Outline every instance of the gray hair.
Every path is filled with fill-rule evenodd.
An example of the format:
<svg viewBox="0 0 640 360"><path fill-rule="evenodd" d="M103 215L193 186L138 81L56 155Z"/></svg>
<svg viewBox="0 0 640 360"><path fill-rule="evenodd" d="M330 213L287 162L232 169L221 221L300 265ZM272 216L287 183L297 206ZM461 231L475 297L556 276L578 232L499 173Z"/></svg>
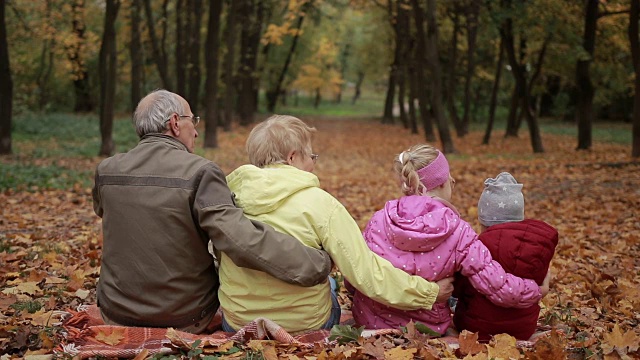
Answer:
<svg viewBox="0 0 640 360"><path fill-rule="evenodd" d="M178 95L166 90L158 89L145 96L138 104L133 116L133 124L139 137L152 133L163 133L166 129L166 120L170 118L173 113L183 114L185 110L183 103Z"/></svg>

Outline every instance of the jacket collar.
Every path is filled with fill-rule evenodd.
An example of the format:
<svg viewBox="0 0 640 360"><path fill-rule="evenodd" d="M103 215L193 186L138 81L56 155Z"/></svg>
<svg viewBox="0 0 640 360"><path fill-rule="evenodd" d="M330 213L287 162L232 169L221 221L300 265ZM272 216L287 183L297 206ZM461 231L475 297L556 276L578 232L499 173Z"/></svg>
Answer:
<svg viewBox="0 0 640 360"><path fill-rule="evenodd" d="M181 142L177 139L171 136L158 133L150 133L143 136L140 140L139 144L151 143L155 143L159 142L167 144L179 150L183 150L188 152L187 147Z"/></svg>

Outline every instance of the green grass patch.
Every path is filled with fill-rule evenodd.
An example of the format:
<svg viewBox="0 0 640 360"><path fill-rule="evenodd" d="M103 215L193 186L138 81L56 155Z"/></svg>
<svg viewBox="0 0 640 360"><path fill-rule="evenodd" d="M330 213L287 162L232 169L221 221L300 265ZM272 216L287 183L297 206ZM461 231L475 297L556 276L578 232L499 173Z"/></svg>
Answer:
<svg viewBox="0 0 640 360"><path fill-rule="evenodd" d="M592 140L595 141L628 145L632 145L632 124L620 122L595 122L592 126ZM553 118L540 118L538 122L543 138L545 133L550 134L567 136L573 138L577 142L578 131L577 126L574 122L569 122ZM504 117L496 116L493 126L493 134L500 133L504 133L506 126L506 117L509 115L503 107L502 111L498 111L497 114L503 113ZM485 131L487 126L486 122L475 121L469 124L472 131ZM522 122L520 129L520 134L528 137L528 126L526 122ZM451 129L454 130L452 125Z"/></svg>
<svg viewBox="0 0 640 360"><path fill-rule="evenodd" d="M288 96L286 100L286 104L278 103L276 107L276 113L302 117L307 116L329 116L355 118L378 118L382 117L384 106L384 94L374 94L364 95L353 104L352 101L352 94L350 93L343 95L341 102L337 103L334 99L322 99L318 107L314 107L314 98L305 95L293 96ZM262 101L260 111L266 113L265 101Z"/></svg>
<svg viewBox="0 0 640 360"><path fill-rule="evenodd" d="M3 175L0 178L0 190L13 189L23 190L42 189L70 189L76 184L80 184L84 187L91 187L93 170L81 171L72 170L55 165L43 166L38 166L28 163L0 163L0 171Z"/></svg>
<svg viewBox="0 0 640 360"><path fill-rule="evenodd" d="M39 302L35 301L20 301L10 305L10 307L20 311L27 311L28 313L32 313L32 314L40 310L43 306Z"/></svg>
<svg viewBox="0 0 640 360"><path fill-rule="evenodd" d="M15 118L12 136L16 146L15 154L22 157L39 158L78 157L92 157L97 155L100 147L101 141L98 116L94 114L81 115L58 113L49 114L27 113ZM134 146L138 140L129 118L120 117L114 121L113 138L118 151L126 151Z"/></svg>
<svg viewBox="0 0 640 360"><path fill-rule="evenodd" d="M611 123L597 122L592 125L592 139L596 141L629 145L632 145L632 125L629 123ZM577 142L578 131L577 126L571 122L562 122L543 120L541 123L541 128L544 132L559 135L564 135L574 137Z"/></svg>
<svg viewBox="0 0 640 360"><path fill-rule="evenodd" d="M13 189L25 190L38 189L69 189L78 184L84 187L92 186L94 168L80 171L56 164L56 159L85 159L97 156L101 142L99 127L99 117L95 114L88 114L82 115L59 113L46 114L34 113L24 113L14 118L12 133L13 149L13 155L2 159L0 163L0 190ZM118 152L127 151L135 146L138 140L129 118L119 117L114 121L113 138ZM41 159L45 159L53 161L44 161L45 165Z"/></svg>

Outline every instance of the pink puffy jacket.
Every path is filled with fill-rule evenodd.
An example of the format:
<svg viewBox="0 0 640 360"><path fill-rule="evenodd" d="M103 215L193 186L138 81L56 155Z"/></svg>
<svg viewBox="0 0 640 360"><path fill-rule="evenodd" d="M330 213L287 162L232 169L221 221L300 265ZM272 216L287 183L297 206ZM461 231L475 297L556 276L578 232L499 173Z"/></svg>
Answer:
<svg viewBox="0 0 640 360"><path fill-rule="evenodd" d="M490 253L469 224L462 220L456 209L444 200L425 196L406 196L401 198L387 202L384 208L373 215L364 232L364 238L370 249L399 268L412 275L418 275L430 281L435 281L451 276L459 272L470 280L471 284L494 303L503 307L525 308L538 302L541 297L539 286L532 280L525 280L506 273L497 261L493 261ZM423 309L411 311L398 310L378 303L355 291L352 310L356 323L369 329L384 328L395 328L406 325L410 320L422 323L439 333L443 334L451 322L451 313L447 303L435 303L432 309Z"/></svg>

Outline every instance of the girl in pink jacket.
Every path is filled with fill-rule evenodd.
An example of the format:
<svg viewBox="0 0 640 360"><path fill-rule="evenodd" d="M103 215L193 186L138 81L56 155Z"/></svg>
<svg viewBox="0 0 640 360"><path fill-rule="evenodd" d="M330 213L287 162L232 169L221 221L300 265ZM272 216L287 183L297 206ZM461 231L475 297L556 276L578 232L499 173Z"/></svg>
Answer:
<svg viewBox="0 0 640 360"><path fill-rule="evenodd" d="M442 153L430 145L417 145L399 154L393 166L402 183L402 191L406 196L387 202L384 208L376 212L368 223L363 234L367 244L372 251L388 260L395 266L412 275L418 275L430 281L436 281L459 273L468 278L472 286L494 303L503 307L525 308L537 303L548 290L548 283L540 287L532 280L519 278L505 272L499 263L493 260L490 253L469 224L460 218L458 211L450 202L455 181L450 175L448 162ZM443 335L451 323L451 312L447 303L436 303L432 308L409 311L395 309L378 303L355 291L352 310L356 323L370 329L404 327L410 321L421 323Z"/></svg>

